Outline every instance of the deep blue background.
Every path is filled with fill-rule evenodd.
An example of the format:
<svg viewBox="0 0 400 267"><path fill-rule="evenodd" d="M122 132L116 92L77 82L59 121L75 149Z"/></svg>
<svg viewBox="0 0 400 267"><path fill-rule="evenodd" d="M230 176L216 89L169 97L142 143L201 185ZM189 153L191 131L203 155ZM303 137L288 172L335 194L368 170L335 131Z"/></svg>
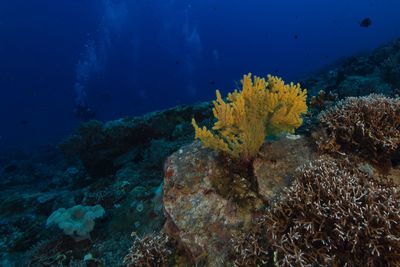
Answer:
<svg viewBox="0 0 400 267"><path fill-rule="evenodd" d="M105 120L143 113L177 105L212 99L217 87L225 93L234 89L234 81L239 80L244 73L250 72L264 76L268 73L277 74L289 80L294 80L334 63L345 57L370 50L385 42L400 36L400 0L326 0L322 1L308 0L200 0L194 1L174 0L0 0L0 149L17 147L28 149L38 145L59 141L73 130L79 122L72 112L79 98L95 110L99 119ZM361 28L358 23L365 17L371 17L373 23L370 28ZM79 82L87 95L78 94L74 88Z"/></svg>

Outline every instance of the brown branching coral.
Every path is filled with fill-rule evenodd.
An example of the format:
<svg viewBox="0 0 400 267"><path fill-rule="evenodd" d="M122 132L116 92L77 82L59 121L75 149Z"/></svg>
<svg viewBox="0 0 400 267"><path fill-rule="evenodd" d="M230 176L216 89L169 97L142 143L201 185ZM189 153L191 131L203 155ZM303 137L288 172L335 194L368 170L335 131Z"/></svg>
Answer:
<svg viewBox="0 0 400 267"><path fill-rule="evenodd" d="M73 250L69 249L64 240L52 239L54 240L42 240L30 248L26 253L26 259L21 264L29 267L50 266L60 267L63 266L76 266L72 264L74 263Z"/></svg>
<svg viewBox="0 0 400 267"><path fill-rule="evenodd" d="M124 259L124 263L129 267L164 267L169 266L168 261L173 252L172 247L172 240L164 233L155 233L147 235L141 238L135 233L132 233L132 235L135 239L133 244L129 251L128 255L126 255Z"/></svg>
<svg viewBox="0 0 400 267"><path fill-rule="evenodd" d="M300 169L301 173L296 179L294 183L285 193L282 200L269 211L264 218L272 249L276 251L279 265L289 266L319 264L323 266L384 266L400 266L400 195L399 188L393 185L391 181L383 179L377 180L360 173L353 173L342 164L331 160L323 159L311 163Z"/></svg>
<svg viewBox="0 0 400 267"><path fill-rule="evenodd" d="M272 252L268 251L269 247L266 238L264 226L263 224L258 224L257 227L253 228L251 232L247 233L242 233L232 238L230 243L231 249L231 258L235 267L261 266L265 266L271 263L272 257Z"/></svg>
<svg viewBox="0 0 400 267"><path fill-rule="evenodd" d="M400 99L386 97L382 95L373 94L366 97L350 97L340 102L333 108L322 113L319 118L322 125L327 135L318 142L321 149L325 151L336 152L351 152L382 166L390 166L392 158L399 154L400 144Z"/></svg>
<svg viewBox="0 0 400 267"><path fill-rule="evenodd" d="M377 180L350 168L350 162L339 162L329 158L325 158L310 163L299 169L299 173L291 187L286 190L278 201L265 213L257 219L251 232L234 238L232 244L233 256L236 266L269 266L266 262L281 266L400 266L400 190L389 180L384 178Z"/></svg>

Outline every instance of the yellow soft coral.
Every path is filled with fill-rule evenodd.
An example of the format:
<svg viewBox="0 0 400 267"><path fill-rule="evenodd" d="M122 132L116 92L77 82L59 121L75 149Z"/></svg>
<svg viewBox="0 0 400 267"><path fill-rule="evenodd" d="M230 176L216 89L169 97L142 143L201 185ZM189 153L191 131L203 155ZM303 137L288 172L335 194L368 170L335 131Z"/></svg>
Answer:
<svg viewBox="0 0 400 267"><path fill-rule="evenodd" d="M267 134L278 134L282 132L292 132L302 124L301 115L307 111L306 98L306 90L302 90L299 84L285 84L282 79L274 76L268 76L268 80L254 76L253 81L250 73L243 78L241 91L236 90L232 93L228 94L226 103L222 98L220 92L216 91L217 98L214 102L213 114L217 120L214 125L211 132L206 127L200 128L194 118L192 121L195 131L195 139L200 139L203 146L222 151L235 158L239 158L247 162L255 157L264 141Z"/></svg>

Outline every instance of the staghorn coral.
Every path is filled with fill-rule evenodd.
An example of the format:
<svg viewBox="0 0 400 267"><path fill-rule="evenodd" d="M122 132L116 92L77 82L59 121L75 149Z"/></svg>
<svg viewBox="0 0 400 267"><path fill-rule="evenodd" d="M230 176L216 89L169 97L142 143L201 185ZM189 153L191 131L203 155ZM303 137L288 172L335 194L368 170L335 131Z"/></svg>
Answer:
<svg viewBox="0 0 400 267"><path fill-rule="evenodd" d="M263 229L262 225L258 225L259 227L253 228L251 232L247 233L242 233L235 236L230 240L230 245L231 249L230 256L235 267L262 266L270 266L272 259L272 252L267 250L269 249L268 243L265 237L265 229Z"/></svg>
<svg viewBox="0 0 400 267"><path fill-rule="evenodd" d="M28 250L26 254L27 258L24 264L29 267L48 266L68 266L68 265L72 266L73 256L71 250L62 251L62 241L58 240L57 241L53 240L42 240Z"/></svg>
<svg viewBox="0 0 400 267"><path fill-rule="evenodd" d="M341 101L333 108L321 113L319 119L325 131L325 136L318 142L319 146L322 150L333 152L343 151L348 152L354 152L358 155L382 166L392 165L390 161L399 153L400 143L400 98L390 98L382 95L372 94L365 97L350 97Z"/></svg>
<svg viewBox="0 0 400 267"><path fill-rule="evenodd" d="M132 235L135 239L133 244L129 251L128 255L126 255L124 259L124 263L129 267L164 267L169 266L168 261L170 257L173 253L173 247L172 240L164 233L155 233L149 234L141 238L134 232Z"/></svg>
<svg viewBox="0 0 400 267"><path fill-rule="evenodd" d="M274 205L256 221L252 231L248 236L256 236L257 238L248 238L238 237L236 242L241 242L243 247L248 251L274 251L274 261L279 266L400 266L400 195L399 189L388 179L383 178L379 180L352 169L348 160L339 162L329 158L323 158L305 165L299 169L299 173L294 182ZM247 260L247 254L236 254L240 263ZM251 260L256 260L253 253Z"/></svg>
<svg viewBox="0 0 400 267"><path fill-rule="evenodd" d="M200 139L204 146L224 152L234 158L239 158L245 162L251 161L257 154L267 134L275 135L283 132L287 132L291 133L302 124L302 120L301 115L307 111L306 98L306 90L302 90L299 84L285 84L282 79L269 75L267 80L254 76L253 81L250 74L243 76L241 91L236 90L232 93L228 94L227 103L223 100L219 91L215 91L217 99L214 102L213 114L217 120L214 125L211 132L206 127L200 128L194 118L192 121L195 131L195 139Z"/></svg>
<svg viewBox="0 0 400 267"><path fill-rule="evenodd" d="M300 263L307 264L318 263L322 265L344 266L347 262L347 266L399 266L400 260L400 204L399 188L393 185L392 181L383 179L377 180L364 174L350 171L348 162L336 162L328 158L315 161L301 168L301 173L290 188L286 192L281 203L277 204L265 218L271 237L274 241L272 247L278 254L278 259L282 264L287 266Z"/></svg>

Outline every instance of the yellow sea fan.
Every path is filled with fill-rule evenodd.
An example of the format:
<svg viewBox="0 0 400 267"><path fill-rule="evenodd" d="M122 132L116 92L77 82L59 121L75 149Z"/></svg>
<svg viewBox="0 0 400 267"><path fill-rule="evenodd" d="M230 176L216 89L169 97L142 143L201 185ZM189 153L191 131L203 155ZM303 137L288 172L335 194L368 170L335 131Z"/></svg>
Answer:
<svg viewBox="0 0 400 267"><path fill-rule="evenodd" d="M225 141L214 134L204 126L201 128L198 126L194 118L192 120L192 124L195 129L195 139L199 139L202 140L202 144L206 147L210 147L214 149L220 150L226 152L228 151L228 145L224 142Z"/></svg>
<svg viewBox="0 0 400 267"><path fill-rule="evenodd" d="M307 112L306 97L307 99L307 91L301 89L300 84L296 84L292 83L288 84L284 84L284 81L280 78L269 75L268 77L268 81L271 93L276 95L274 97L270 97L271 102L266 104L274 106L274 110L270 119L269 123L266 127L270 130L270 134L277 134L281 132L287 132L291 133L303 123L301 115Z"/></svg>
<svg viewBox="0 0 400 267"><path fill-rule="evenodd" d="M255 157L264 141L267 134L276 134L285 131L292 132L302 124L301 114L307 112L306 99L306 90L302 90L299 84L285 84L282 79L269 75L267 81L256 76L252 79L250 74L243 76L241 91L236 90L227 96L228 103L224 101L219 91L216 91L216 99L214 102L213 114L217 120L214 125L211 132L206 127L200 128L194 119L191 121L195 130L195 139L200 139L203 146L222 151L235 158L240 158L244 161L249 161Z"/></svg>

